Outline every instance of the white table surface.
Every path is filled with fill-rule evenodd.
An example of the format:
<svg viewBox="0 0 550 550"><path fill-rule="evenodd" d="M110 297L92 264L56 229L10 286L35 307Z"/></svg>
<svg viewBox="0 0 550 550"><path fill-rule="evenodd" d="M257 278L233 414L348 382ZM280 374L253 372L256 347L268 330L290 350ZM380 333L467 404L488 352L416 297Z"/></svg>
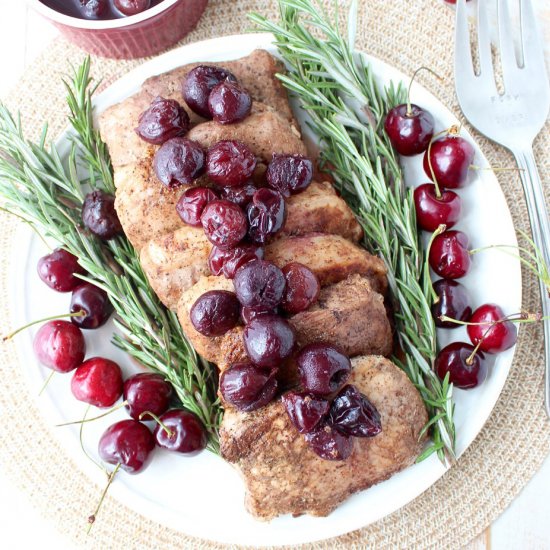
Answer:
<svg viewBox="0 0 550 550"><path fill-rule="evenodd" d="M542 468L503 514L476 541L464 541L468 550L494 549L499 550L550 550L550 457L548 457ZM57 34L56 30L27 8L24 0L0 0L0 81L0 98L13 87L24 70ZM72 548L72 544L57 533L54 525L43 519L29 504L25 495L18 492L0 468L0 523L2 535L2 548L11 549L41 548L63 550Z"/></svg>

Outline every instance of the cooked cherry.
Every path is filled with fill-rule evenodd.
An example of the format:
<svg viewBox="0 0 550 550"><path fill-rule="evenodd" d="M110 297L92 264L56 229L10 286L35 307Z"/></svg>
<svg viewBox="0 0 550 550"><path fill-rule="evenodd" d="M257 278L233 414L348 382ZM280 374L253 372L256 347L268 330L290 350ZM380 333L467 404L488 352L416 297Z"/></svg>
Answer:
<svg viewBox="0 0 550 550"><path fill-rule="evenodd" d="M392 144L398 153L405 156L410 156L418 154L426 150L433 136L434 130L434 118L428 111L412 103L409 110L407 104L401 104L391 109L387 114L384 125L387 134Z"/></svg>
<svg viewBox="0 0 550 550"><path fill-rule="evenodd" d="M125 407L131 417L137 420L145 412L149 412L159 416L168 409L173 392L171 384L165 380L162 375L154 373L139 373L130 377L124 382L123 391L123 398L125 403ZM150 419L145 416L145 420Z"/></svg>
<svg viewBox="0 0 550 550"><path fill-rule="evenodd" d="M151 0L113 0L114 6L123 14L127 16L135 15L144 11L151 6Z"/></svg>
<svg viewBox="0 0 550 550"><path fill-rule="evenodd" d="M66 373L71 371L78 367L84 359L86 348L84 336L78 327L67 321L61 320L54 320L46 323L40 327L33 340L33 350L40 363L49 368L59 372Z"/></svg>
<svg viewBox="0 0 550 550"><path fill-rule="evenodd" d="M144 140L152 144L161 145L168 140L185 134L189 129L189 117L186 111L178 102L173 99L165 99L161 97L157 97L152 102L148 109L141 114L138 120L138 125L136 129L137 134Z"/></svg>
<svg viewBox="0 0 550 550"><path fill-rule="evenodd" d="M105 14L108 8L107 0L80 0L80 5L83 14L85 18L91 19L95 19L100 17Z"/></svg>
<svg viewBox="0 0 550 550"><path fill-rule="evenodd" d="M190 314L190 319L195 329L202 334L209 337L220 336L236 326L240 316L240 305L235 294L231 292L222 290L213 290L203 294L196 300L191 309Z"/></svg>
<svg viewBox="0 0 550 550"><path fill-rule="evenodd" d="M301 434L309 433L314 430L326 416L330 408L330 404L328 400L313 395L306 392L298 392L292 391L283 395L281 400L291 421Z"/></svg>
<svg viewBox="0 0 550 550"><path fill-rule="evenodd" d="M264 367L277 367L292 354L295 344L295 335L293 330L287 321L275 315L262 315L254 319L244 327L244 340L245 348L250 359L255 364Z"/></svg>
<svg viewBox="0 0 550 550"><path fill-rule="evenodd" d="M176 205L176 211L184 223L197 227L201 227L201 216L206 205L218 198L217 194L211 189L204 187L194 187L186 190L179 199Z"/></svg>
<svg viewBox="0 0 550 550"><path fill-rule="evenodd" d="M337 348L331 345L323 343L313 343L304 347L299 353L296 358L301 382L304 389L316 395L322 396L330 394L336 391L346 382L350 375L351 371L351 363L349 358Z"/></svg>
<svg viewBox="0 0 550 550"><path fill-rule="evenodd" d="M82 365L77 368L71 381L71 391L76 399L95 406L104 408L113 406L122 394L123 383L122 380L122 372L118 364L110 360L99 357L95 357L85 361Z"/></svg>
<svg viewBox="0 0 550 550"><path fill-rule="evenodd" d="M237 83L226 80L213 88L210 94L208 102L210 114L215 121L222 124L229 124L238 122L244 120L250 113L252 105L252 99L248 91Z"/></svg>
<svg viewBox="0 0 550 550"><path fill-rule="evenodd" d="M460 321L468 321L472 313L472 309L470 305L470 298L466 288L461 284L454 280L440 279L433 284L433 288L439 299L438 302L433 304L431 309L434 319L435 325L441 328L457 328L459 324L448 321L440 320L441 316L445 316Z"/></svg>
<svg viewBox="0 0 550 550"><path fill-rule="evenodd" d="M273 398L276 392L277 388L276 370L262 367L248 363L238 363L223 371L220 377L220 392L225 402L244 412L249 412L267 405Z"/></svg>
<svg viewBox="0 0 550 550"><path fill-rule="evenodd" d="M224 250L214 246L209 255L208 261L210 270L212 274L218 276L222 274L229 279L233 279L238 269L251 261L258 259L263 259L264 255L264 249L256 245L241 244L241 245L230 250Z"/></svg>
<svg viewBox="0 0 550 550"><path fill-rule="evenodd" d="M102 289L90 283L85 282L76 288L72 293L70 307L70 312L75 313L81 311L85 312L84 316L71 318L72 323L84 329L95 329L105 324L109 318L114 308L109 300L106 292Z"/></svg>
<svg viewBox="0 0 550 550"><path fill-rule="evenodd" d="M213 66L200 65L191 70L187 75L183 82L182 92L187 105L196 113L205 118L211 118L208 102L210 94L214 87L222 82L227 81L237 82L235 76L228 71L219 67Z"/></svg>
<svg viewBox="0 0 550 550"><path fill-rule="evenodd" d="M204 426L197 416L190 412L182 409L173 409L164 413L160 418L161 422L170 432L170 434L158 423L154 430L154 435L157 445L168 450L185 454L195 453L204 449L207 444L207 436Z"/></svg>
<svg viewBox="0 0 550 550"><path fill-rule="evenodd" d="M249 182L237 187L230 187L222 189L222 198L226 199L239 205L240 207L245 208L251 201L255 192L257 191L257 187L252 183Z"/></svg>
<svg viewBox="0 0 550 550"><path fill-rule="evenodd" d="M122 227L115 208L115 197L100 190L96 190L86 195L82 208L82 219L85 226L95 235L104 240L108 240L113 238L122 232Z"/></svg>
<svg viewBox="0 0 550 550"><path fill-rule="evenodd" d="M429 263L434 272L443 278L452 279L462 278L469 270L471 263L470 253L468 248L469 244L469 239L462 231L450 230L438 235L433 239L429 254Z"/></svg>
<svg viewBox="0 0 550 550"><path fill-rule="evenodd" d="M75 256L63 249L57 248L52 253L40 258L37 265L38 274L41 280L51 288L59 292L69 292L75 289L78 285L82 284L82 280L76 277L75 274L86 274L85 269L78 263L78 259Z"/></svg>
<svg viewBox="0 0 550 550"><path fill-rule="evenodd" d="M378 411L365 395L360 393L356 387L352 385L346 385L341 389L332 402L330 407L329 420L331 424L339 431L345 435L359 437L374 437L382 431L381 417Z"/></svg>
<svg viewBox="0 0 550 550"><path fill-rule="evenodd" d="M177 137L168 140L159 148L155 154L153 161L153 166L155 173L160 181L165 185L171 188L191 184L204 172L205 168L206 155L201 146L197 143L191 140L181 137Z"/></svg>
<svg viewBox="0 0 550 550"><path fill-rule="evenodd" d="M245 324L249 324L253 320L260 316L265 315L278 315L277 309L261 310L263 309L256 309L248 307L241 307L241 318Z"/></svg>
<svg viewBox="0 0 550 550"><path fill-rule="evenodd" d="M351 454L353 450L353 439L341 433L332 426L326 423L322 423L318 428L311 432L306 434L305 438L310 448L321 458L325 460L346 460Z"/></svg>
<svg viewBox="0 0 550 550"><path fill-rule="evenodd" d="M483 323L475 325L468 325L467 328L468 335L475 346L481 342L479 350L489 353L498 353L506 350L514 346L517 340L517 329L514 323L508 320L502 320L507 318L501 307L495 304L484 304L475 310L470 319L470 323Z"/></svg>
<svg viewBox="0 0 550 550"><path fill-rule="evenodd" d="M98 452L101 459L109 464L118 465L119 463L122 469L131 474L139 473L148 465L152 457L151 454L155 447L155 440L150 430L144 424L132 419L126 419L118 422L112 425L104 432L99 441L98 448Z"/></svg>
<svg viewBox="0 0 550 550"><path fill-rule="evenodd" d="M298 313L307 309L318 299L320 288L320 284L316 275L307 267L297 262L293 262L284 266L282 270L286 280L286 288L281 305L286 312L291 314Z"/></svg>
<svg viewBox="0 0 550 550"><path fill-rule="evenodd" d="M458 388L467 389L475 387L483 382L487 376L487 367L483 353L479 351L472 357L474 346L461 342L455 342L450 344L441 350L435 359L434 368L442 381L449 372L449 382Z"/></svg>
<svg viewBox="0 0 550 550"><path fill-rule="evenodd" d="M207 154L206 169L208 177L215 183L223 187L229 187L240 186L246 183L251 177L256 166L256 158L250 149L243 142L232 140L225 140L217 143L210 147Z"/></svg>
<svg viewBox="0 0 550 550"><path fill-rule="evenodd" d="M306 189L312 181L313 173L313 165L311 160L301 155L286 155L274 154L272 160L269 164L267 169L266 176L269 186L278 191L285 197L298 193Z"/></svg>
<svg viewBox="0 0 550 550"><path fill-rule="evenodd" d="M270 262L263 260L253 260L241 268L237 271L234 280L234 286L237 297L242 305L253 309L262 310L267 310L274 309L281 301L283 297L285 289L285 277L280 269Z"/></svg>
<svg viewBox="0 0 550 550"><path fill-rule="evenodd" d="M260 188L254 195L252 201L248 206L247 213L249 225L249 236L252 241L263 245L269 238L281 230L286 220L286 205L283 196L277 191L265 188Z"/></svg>
<svg viewBox="0 0 550 550"><path fill-rule="evenodd" d="M464 186L467 181L468 172L473 160L475 152L473 146L466 140L459 136L449 135L435 141L431 144L429 157L430 163L428 160L428 150L425 154L423 164L425 173L432 179L435 175L436 180L441 187L452 188L458 188Z"/></svg>
<svg viewBox="0 0 550 550"><path fill-rule="evenodd" d="M239 206L229 201L223 199L221 200L214 200L206 205L201 216L201 223L208 239L211 243L220 248L227 250L236 247L245 236L247 232L247 222L245 214Z"/></svg>
<svg viewBox="0 0 550 550"><path fill-rule="evenodd" d="M461 213L461 200L459 195L452 191L448 190L441 190L439 198L437 195L435 186L429 182L420 186L414 190L414 198L417 220L419 227L425 231L434 232L440 224L445 224L448 230L452 227L459 221Z"/></svg>

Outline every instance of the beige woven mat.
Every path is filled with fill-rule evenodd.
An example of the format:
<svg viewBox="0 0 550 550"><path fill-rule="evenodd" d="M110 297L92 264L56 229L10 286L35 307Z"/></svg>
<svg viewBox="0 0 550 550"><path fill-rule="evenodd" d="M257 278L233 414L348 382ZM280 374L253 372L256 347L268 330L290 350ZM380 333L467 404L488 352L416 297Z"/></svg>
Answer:
<svg viewBox="0 0 550 550"><path fill-rule="evenodd" d="M543 411L543 352L541 327L531 326L522 329L511 373L493 414L476 440L456 465L437 483L412 503L376 524L333 540L315 544L311 548L458 548L476 536L504 510L537 470L550 450L550 425ZM0 346L0 423L1 427L0 456L2 467L29 496L32 503L78 546L102 549L139 549L212 548L218 546L163 527L108 498L90 537L84 535L83 521L97 499L100 489L88 480L64 453L51 429L41 418L18 367L18 361L13 344ZM410 1L362 0L359 46L409 74L420 65L427 65L445 78L441 84L429 78L422 82L458 115L452 86L453 12L435 0ZM65 108L60 77L67 69L67 62L79 63L84 54L60 39L28 71L8 101L12 108L21 107L26 127L36 134L38 127L47 119L55 135L64 125ZM249 27L245 14L252 10L275 15L274 1L246 0L212 0L198 27L184 42L241 32ZM517 173L499 176L517 227L528 231L528 219ZM94 62L93 71L96 77L103 76L106 85L139 63L100 60ZM538 139L537 152L542 177L547 187L550 175L550 158L544 156L550 149L550 136L548 131ZM537 283L528 273L524 273L524 308L532 312L539 308ZM480 144L492 165L513 166L511 156L480 138ZM3 258L9 257L14 229L12 221L0 216L0 249ZM0 334L6 333L11 324L4 294L0 311ZM5 294L7 286L7 267L4 263L0 272L0 288ZM213 494L211 498L224 498L222 494Z"/></svg>

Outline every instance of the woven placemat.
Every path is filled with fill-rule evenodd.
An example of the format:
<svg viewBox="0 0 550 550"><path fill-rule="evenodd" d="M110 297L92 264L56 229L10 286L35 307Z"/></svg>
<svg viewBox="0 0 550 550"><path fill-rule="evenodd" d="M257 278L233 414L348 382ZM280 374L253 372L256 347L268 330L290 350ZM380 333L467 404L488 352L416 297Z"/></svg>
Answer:
<svg viewBox="0 0 550 550"><path fill-rule="evenodd" d="M438 482L412 503L375 524L341 537L308 546L312 548L457 548L474 538L504 510L537 470L550 450L550 424L543 410L543 348L541 326L525 326L522 330L510 376L493 413L480 435L454 467ZM108 497L90 537L84 535L83 521L100 491L65 454L50 427L42 420L18 366L18 358L13 344L0 346L0 373L3 383L0 387L0 459L3 469L30 498L31 503L54 523L75 545L101 549L114 548L137 549L216 548L222 546L196 539L157 524ZM435 0L408 2L389 2L385 0L362 0L359 47L410 74L420 65L429 66L445 79L441 83L429 78L422 83L459 116L452 85L453 11ZM52 44L27 72L7 101L9 107L22 110L24 123L29 135L38 135L39 128L47 119L53 136L65 126L64 92L60 78L67 70L68 62L79 63L84 54L61 39ZM275 16L275 2L255 0L212 0L197 29L181 43L242 32L250 27L244 15L251 10ZM528 219L519 180L516 173L498 175L518 230L529 230ZM105 86L140 63L98 60L93 63L94 77L103 77ZM0 307L0 334L5 334L12 325L7 305L7 266L5 261L0 270L0 292L4 293ZM550 149L550 134L547 130L537 141L536 148L542 178L547 187L550 175L550 159L543 154ZM539 310L538 286L531 274L524 272L523 297L525 311ZM9 258L14 234L14 221L2 215L0 219L0 249L3 258ZM477 135L479 143L492 165L513 166L512 157Z"/></svg>

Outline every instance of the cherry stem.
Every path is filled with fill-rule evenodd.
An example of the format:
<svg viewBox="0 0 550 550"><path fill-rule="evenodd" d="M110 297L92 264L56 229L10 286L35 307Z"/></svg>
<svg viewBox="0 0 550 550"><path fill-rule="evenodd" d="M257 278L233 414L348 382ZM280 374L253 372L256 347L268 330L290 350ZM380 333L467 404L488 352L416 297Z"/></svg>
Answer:
<svg viewBox="0 0 550 550"><path fill-rule="evenodd" d="M483 341L483 340L488 332L492 327L488 327L490 328L485 332L483 336L475 347L472 352L465 361L465 363L469 366L471 366L473 362L474 358L480 347Z"/></svg>
<svg viewBox="0 0 550 550"><path fill-rule="evenodd" d="M56 425L55 427L62 427L66 426L86 423L95 421L109 415L125 406L128 403L125 401L120 404L114 407L102 414L88 419L84 418L81 420L68 422Z"/></svg>
<svg viewBox="0 0 550 550"><path fill-rule="evenodd" d="M432 165L431 158L431 150L433 142L443 135L445 135L453 133L453 129L457 127L453 126L449 128L437 133L433 135L428 145L427 154L428 163L430 171L431 176L433 181L436 193L436 198L441 199L441 193L439 185Z"/></svg>
<svg viewBox="0 0 550 550"><path fill-rule="evenodd" d="M422 66L415 70L412 76L408 87L407 94L407 108L406 115L411 117L412 111L410 96L411 88L416 76L420 71L425 70L429 72L442 82L443 78L430 68Z"/></svg>
<svg viewBox="0 0 550 550"><path fill-rule="evenodd" d="M98 504L93 514L89 516L88 521L87 535L89 534L94 523L108 491L108 490L120 468L121 464L119 462L115 468L108 476L108 481L102 493Z"/></svg>
<svg viewBox="0 0 550 550"><path fill-rule="evenodd" d="M19 333L28 328L36 324L58 319L63 318L83 317L86 316L86 312L83 310L79 310L79 311L72 313L65 314L52 316L33 321L21 327L9 334L3 337L2 340L4 342L9 340Z"/></svg>
<svg viewBox="0 0 550 550"><path fill-rule="evenodd" d="M491 323L483 322L471 322L461 321L441 314L438 319L445 322L451 322L458 325L467 326L484 326L489 325L489 329L495 325L500 323L509 322L518 324L529 323L535 323L550 319L550 316L544 316L540 313L535 313L523 312L509 315L500 319L496 320Z"/></svg>
<svg viewBox="0 0 550 550"><path fill-rule="evenodd" d="M81 449L85 456L105 474L109 475L106 469L91 456L86 450L84 446L83 439L83 434L84 422L80 423L79 436L79 441ZM83 421L85 420L88 413L92 405L88 405L86 409L83 417Z"/></svg>
<svg viewBox="0 0 550 550"><path fill-rule="evenodd" d="M171 430L162 422L158 416L153 413L149 411L145 411L139 415L139 420L141 421L146 416L150 416L166 433L169 439L173 438L175 434L173 430Z"/></svg>
<svg viewBox="0 0 550 550"><path fill-rule="evenodd" d="M52 370L46 379L39 392L38 395L40 397L50 382L54 375L56 371L54 370Z"/></svg>
<svg viewBox="0 0 550 550"><path fill-rule="evenodd" d="M435 230L431 236L426 249L425 258L425 272L429 274L429 255L431 247L435 238L446 230L446 224L440 224L436 230ZM434 304L439 303L439 297L433 288L433 284L431 280L430 281L429 288L432 296L432 300Z"/></svg>

